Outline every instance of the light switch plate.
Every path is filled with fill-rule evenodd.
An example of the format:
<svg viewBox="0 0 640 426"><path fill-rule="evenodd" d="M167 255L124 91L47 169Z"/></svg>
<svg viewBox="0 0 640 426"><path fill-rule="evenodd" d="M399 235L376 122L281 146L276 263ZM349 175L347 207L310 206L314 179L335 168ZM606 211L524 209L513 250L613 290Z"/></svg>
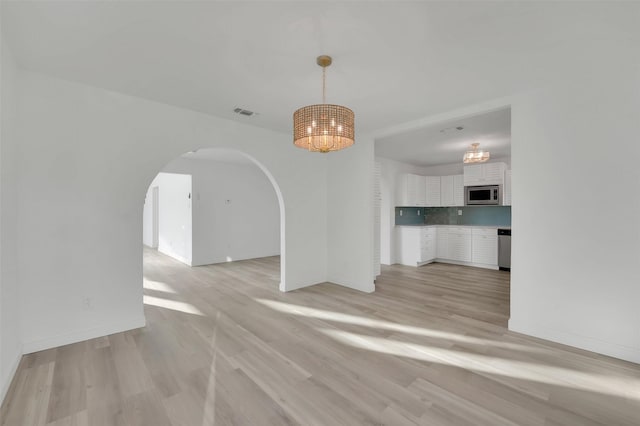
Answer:
<svg viewBox="0 0 640 426"><path fill-rule="evenodd" d="M463 211L459 209L457 212L458 212L458 216L462 216L463 212Z"/></svg>

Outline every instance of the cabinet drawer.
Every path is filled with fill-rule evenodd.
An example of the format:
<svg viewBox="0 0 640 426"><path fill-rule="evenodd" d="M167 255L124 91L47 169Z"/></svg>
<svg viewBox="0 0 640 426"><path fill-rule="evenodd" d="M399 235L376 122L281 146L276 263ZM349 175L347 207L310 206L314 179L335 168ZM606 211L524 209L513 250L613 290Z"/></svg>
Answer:
<svg viewBox="0 0 640 426"><path fill-rule="evenodd" d="M495 228L472 228L472 235L475 236L497 236L497 229Z"/></svg>

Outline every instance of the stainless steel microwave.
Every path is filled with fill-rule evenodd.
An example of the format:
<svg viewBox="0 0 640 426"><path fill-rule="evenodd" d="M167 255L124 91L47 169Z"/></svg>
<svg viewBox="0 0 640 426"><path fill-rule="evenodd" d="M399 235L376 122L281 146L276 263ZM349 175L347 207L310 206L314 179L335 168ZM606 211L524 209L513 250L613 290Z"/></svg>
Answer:
<svg viewBox="0 0 640 426"><path fill-rule="evenodd" d="M486 186L469 186L465 187L465 205L502 205L502 185L488 185Z"/></svg>

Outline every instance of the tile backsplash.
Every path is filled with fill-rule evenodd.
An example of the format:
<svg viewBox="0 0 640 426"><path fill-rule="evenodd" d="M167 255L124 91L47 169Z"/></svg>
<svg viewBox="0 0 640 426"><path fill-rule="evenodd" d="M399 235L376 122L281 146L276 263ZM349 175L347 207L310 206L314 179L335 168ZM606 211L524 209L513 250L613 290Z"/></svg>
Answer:
<svg viewBox="0 0 640 426"><path fill-rule="evenodd" d="M429 207L425 208L417 207L395 207L395 225L401 225L435 224L450 225L470 225L493 226L511 226L511 206L466 206L464 207ZM462 211L462 215L458 215L458 211Z"/></svg>
<svg viewBox="0 0 640 426"><path fill-rule="evenodd" d="M425 212L428 208L416 207L395 207L395 225L416 225L425 223Z"/></svg>

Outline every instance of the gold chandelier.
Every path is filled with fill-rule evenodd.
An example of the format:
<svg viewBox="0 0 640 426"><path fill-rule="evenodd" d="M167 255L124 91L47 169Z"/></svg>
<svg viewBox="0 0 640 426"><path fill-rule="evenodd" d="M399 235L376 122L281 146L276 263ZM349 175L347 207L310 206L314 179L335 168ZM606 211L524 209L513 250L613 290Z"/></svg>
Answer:
<svg viewBox="0 0 640 426"><path fill-rule="evenodd" d="M472 143L471 145L472 149L466 152L463 158L463 163L480 163L488 161L490 157L490 153L487 151L483 151L478 149L480 143Z"/></svg>
<svg viewBox="0 0 640 426"><path fill-rule="evenodd" d="M322 55L317 58L317 64L323 68L322 81L322 104L311 105L303 107L294 112L293 116L294 126L294 146L314 152L326 153L346 148L354 144L354 114L352 110L346 107L338 105L326 104L325 90L326 86L326 67L331 66L332 60L331 56Z"/></svg>

